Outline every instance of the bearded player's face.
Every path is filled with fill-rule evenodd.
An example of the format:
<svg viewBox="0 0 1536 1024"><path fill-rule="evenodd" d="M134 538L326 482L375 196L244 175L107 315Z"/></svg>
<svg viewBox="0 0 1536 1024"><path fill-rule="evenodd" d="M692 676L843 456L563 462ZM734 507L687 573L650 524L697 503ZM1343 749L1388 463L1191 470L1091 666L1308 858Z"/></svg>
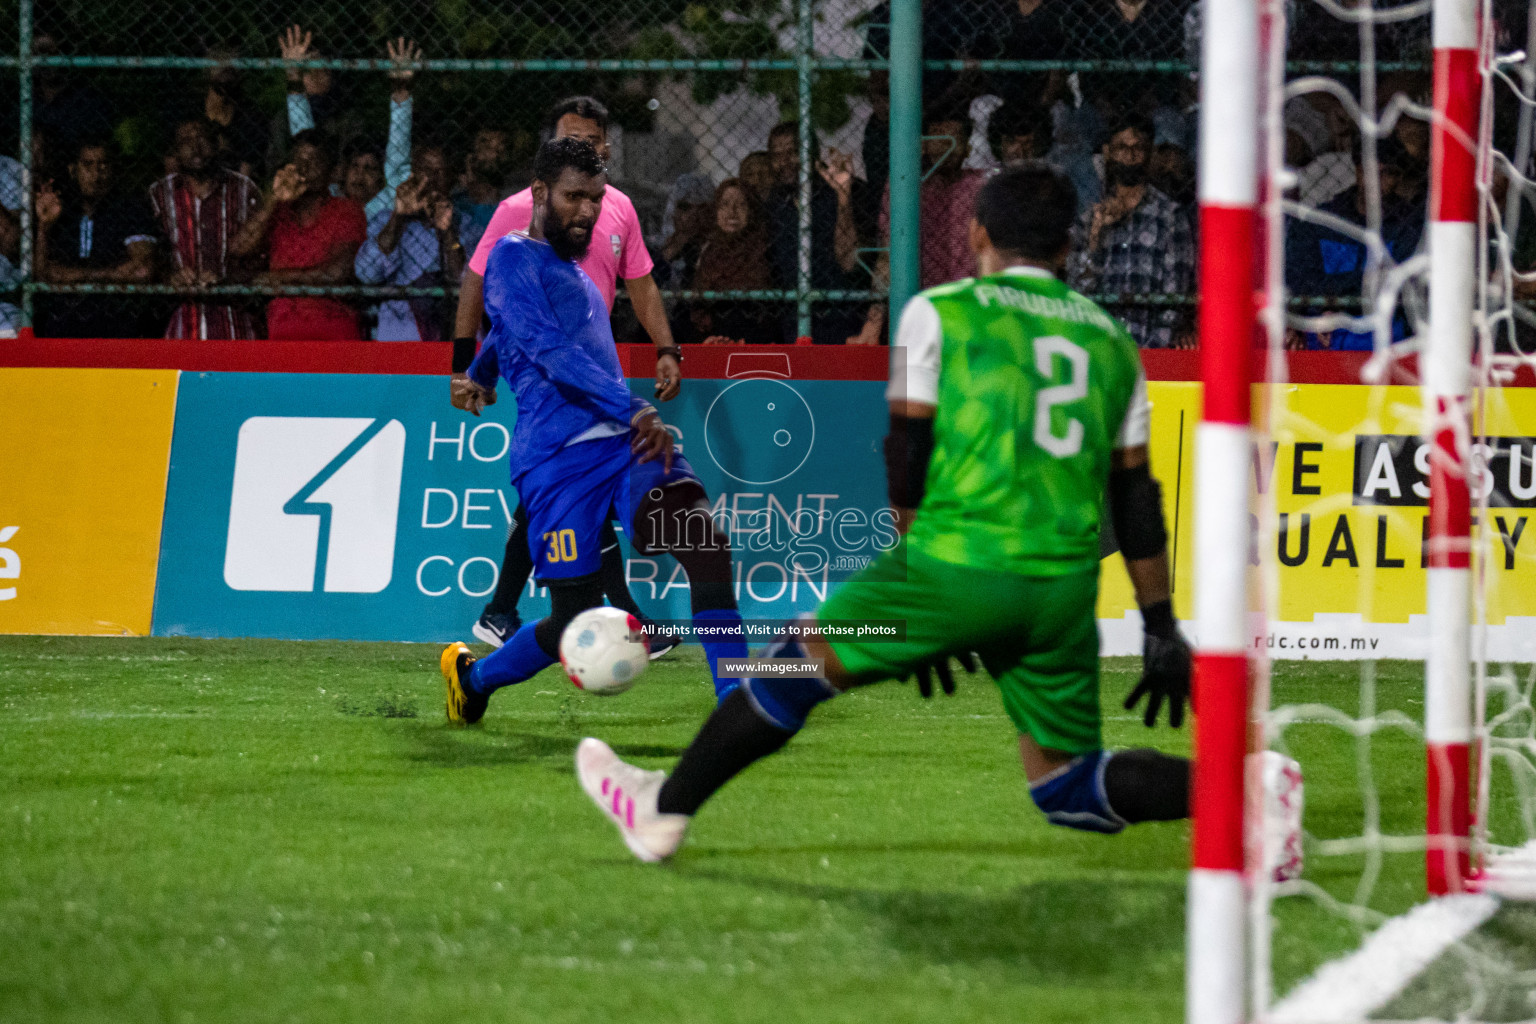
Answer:
<svg viewBox="0 0 1536 1024"><path fill-rule="evenodd" d="M551 186L546 186L544 232L546 239L561 259L580 260L587 252L606 189L607 175L588 175L568 166L562 170L560 178Z"/></svg>

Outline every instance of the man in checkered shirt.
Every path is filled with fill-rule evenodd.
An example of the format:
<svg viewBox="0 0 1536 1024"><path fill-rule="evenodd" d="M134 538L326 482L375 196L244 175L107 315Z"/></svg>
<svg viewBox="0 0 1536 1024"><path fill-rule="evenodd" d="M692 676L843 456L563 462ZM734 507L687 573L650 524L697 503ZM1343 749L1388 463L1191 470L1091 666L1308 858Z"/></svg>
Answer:
<svg viewBox="0 0 1536 1024"><path fill-rule="evenodd" d="M424 286L457 282L465 267L465 248L461 240L459 217L449 197L449 164L440 146L418 146L410 158L411 176L394 190L391 203L376 211L369 219L367 239L355 254L354 273L360 282L366 285ZM441 341L446 317L440 303L430 298L417 297L387 300L380 305L375 341Z"/></svg>
<svg viewBox="0 0 1536 1024"><path fill-rule="evenodd" d="M15 159L0 155L0 338L14 338L21 322L17 289L24 277L18 268L19 260L20 227L19 214L26 201L22 165Z"/></svg>
<svg viewBox="0 0 1536 1024"><path fill-rule="evenodd" d="M1190 294L1194 292L1196 257L1193 233L1186 209L1146 181L1153 134L1149 121L1134 116L1117 123L1104 149L1105 198L1084 212L1074 230L1072 252L1067 266L1069 284L1084 293L1146 294ZM1190 347L1193 341L1188 308L1109 304L1141 348Z"/></svg>

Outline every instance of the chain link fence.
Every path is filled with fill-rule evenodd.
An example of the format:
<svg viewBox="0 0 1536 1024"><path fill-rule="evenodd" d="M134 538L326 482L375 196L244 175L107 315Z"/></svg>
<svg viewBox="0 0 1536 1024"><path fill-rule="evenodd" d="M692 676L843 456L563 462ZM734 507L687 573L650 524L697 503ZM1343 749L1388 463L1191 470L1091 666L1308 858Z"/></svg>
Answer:
<svg viewBox="0 0 1536 1024"><path fill-rule="evenodd" d="M294 322L328 337L449 338L462 267L501 200L525 187L555 101L590 94L607 107L611 181L633 201L640 238L610 237L622 278L650 263L676 340L879 342L887 337L890 0L652 0L582 5L563 0L347 0L319 7L271 0L194 7L169 0L13 0L0 6L0 45L11 51L0 99L16 116L3 135L17 159L0 165L0 250L13 304L0 309L11 326L34 324L38 335L287 337ZM979 183L1002 163L1045 158L1078 185L1081 215L1067 272L1074 285L1108 302L1146 346L1192 345L1195 280L1194 155L1198 6L1183 0L960 0L922 5L922 110L896 114L922 141L920 284L925 286L973 272L964 232ZM1292 162L1314 194L1353 183L1348 133L1327 110L1296 110ZM1359 33L1306 2L1293 11L1292 71L1348 76L1360 66ZM1378 70L1399 74L1404 91L1428 90L1428 14L1378 28ZM241 238L312 126L335 165L307 168L302 216L278 208L265 235ZM621 290L614 323L620 341L646 338Z"/></svg>

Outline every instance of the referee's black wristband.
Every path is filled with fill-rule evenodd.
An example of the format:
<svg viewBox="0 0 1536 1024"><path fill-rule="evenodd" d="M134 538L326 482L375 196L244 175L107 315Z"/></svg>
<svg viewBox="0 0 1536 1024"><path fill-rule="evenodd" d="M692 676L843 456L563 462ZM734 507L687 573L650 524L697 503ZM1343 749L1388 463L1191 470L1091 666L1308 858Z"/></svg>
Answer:
<svg viewBox="0 0 1536 1024"><path fill-rule="evenodd" d="M471 335L466 337L457 337L453 339L452 374L465 373L475 358L477 346L477 339Z"/></svg>

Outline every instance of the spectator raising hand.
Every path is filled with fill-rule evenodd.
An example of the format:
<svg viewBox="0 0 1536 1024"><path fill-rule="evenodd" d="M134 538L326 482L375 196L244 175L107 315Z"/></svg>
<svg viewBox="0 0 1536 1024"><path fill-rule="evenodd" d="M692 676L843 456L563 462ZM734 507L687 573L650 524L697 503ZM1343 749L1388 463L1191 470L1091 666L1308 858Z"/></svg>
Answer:
<svg viewBox="0 0 1536 1024"><path fill-rule="evenodd" d="M280 168L274 176L271 192L272 199L278 203L287 203L295 201L305 193L306 177L296 164L290 163Z"/></svg>
<svg viewBox="0 0 1536 1024"><path fill-rule="evenodd" d="M452 202L445 195L437 194L431 200L426 211L427 222L438 232L448 232L453 225L455 212ZM458 244L457 248L461 263L464 256L462 244ZM461 265L458 270L453 272L452 276L456 279L463 269Z"/></svg>
<svg viewBox="0 0 1536 1024"><path fill-rule="evenodd" d="M1073 233L1073 247L1067 265L1067 283L1080 292L1110 292L1122 295L1187 294L1194 288L1196 252L1188 212L1148 181L1153 131L1151 123L1143 117L1128 114L1111 130L1104 148L1104 198L1081 214ZM1111 307L1141 348L1187 347L1190 326L1185 309L1130 304Z"/></svg>
<svg viewBox="0 0 1536 1024"><path fill-rule="evenodd" d="M387 58L396 66L388 72L388 77L393 84L392 99L396 103L403 102L410 97L415 71L409 64L420 62L422 55L421 48L413 41L400 37L386 45Z"/></svg>
<svg viewBox="0 0 1536 1024"><path fill-rule="evenodd" d="M271 191L246 222L230 247L234 254L246 257L266 253L268 269L256 278L261 284L336 285L351 281L354 257L366 236L366 224L361 207L353 201L329 195L328 186L336 160L331 137L313 129L294 137L293 160L274 175ZM362 337L355 308L338 298L274 298L268 305L268 334L272 339L357 339Z"/></svg>
<svg viewBox="0 0 1536 1024"><path fill-rule="evenodd" d="M332 196L345 195L360 203L367 203L377 195L391 179L378 143L369 139L361 120L361 112L353 110L343 103L330 68L300 68L290 65L287 69L287 96L285 113L278 118L287 124L286 139L278 132L270 165L277 166L286 161L283 154L291 150L297 137L310 129L319 128L336 140L341 157L337 183L329 185ZM278 39L281 56L288 62L313 61L325 56L314 44L313 34L294 24ZM392 118L400 104L391 104ZM397 183L408 175L402 174L393 180Z"/></svg>
<svg viewBox="0 0 1536 1024"><path fill-rule="evenodd" d="M411 175L413 101L411 93L416 72L411 65L422 60L422 50L415 42L403 36L386 43L386 59L392 64L386 75L392 82L387 141L382 151L365 137L353 138L347 145L340 193L364 205L365 215L369 220L392 209L395 189ZM310 87L300 84L290 71L288 103L288 126L293 137L317 125ZM318 55L312 50L310 35L293 26L280 41L284 58L294 60L309 59ZM322 93L330 90L328 78ZM317 94L315 99L330 99Z"/></svg>
<svg viewBox="0 0 1536 1024"><path fill-rule="evenodd" d="M817 161L817 170L822 179L840 195L851 195L854 177L852 155L829 147L825 158Z"/></svg>
<svg viewBox="0 0 1536 1024"><path fill-rule="evenodd" d="M1089 249L1099 249L1104 232L1118 224L1138 206L1144 197L1143 187L1139 184L1123 188L1113 188L1105 198L1092 207L1087 238Z"/></svg>
<svg viewBox="0 0 1536 1024"><path fill-rule="evenodd" d="M394 210L397 217L402 219L418 217L425 207L427 197L424 194L424 183L419 176L412 176L396 190Z"/></svg>
<svg viewBox="0 0 1536 1024"><path fill-rule="evenodd" d="M853 213L852 201L854 182L853 160L851 155L836 149L828 149L826 157L816 163L816 169L822 180L831 187L837 198L837 213L834 236L834 252L837 262L845 271L851 269L856 259L859 240Z"/></svg>
<svg viewBox="0 0 1536 1024"><path fill-rule="evenodd" d="M833 186L834 180L842 180L840 154L829 154L827 163L833 180L819 172L811 177L810 214L810 272L812 288L833 289L856 287L866 279L857 263L858 235L852 200L853 184L850 176L846 192ZM800 250L799 124L786 120L769 131L767 149L774 185L765 201L769 264L775 288L797 288ZM813 319L812 334L820 344L840 342L858 324L858 311L833 305ZM796 334L796 323L792 311L781 319L781 333L786 339ZM814 154L822 151L813 134L810 150Z"/></svg>
<svg viewBox="0 0 1536 1024"><path fill-rule="evenodd" d="M34 198L40 232L34 252L34 268L38 279L53 284L124 284L148 282L154 274L155 233L141 194L126 194L115 188L113 154L106 142L88 141L79 144L68 167L71 188L63 199L48 181ZM118 295L49 295L39 308L39 334L54 337L96 337L141 336L148 327L143 306Z"/></svg>
<svg viewBox="0 0 1536 1024"><path fill-rule="evenodd" d="M458 279L464 268L465 250L458 237L458 225L453 205L447 196L448 163L440 148L423 146L412 158L417 171L396 189L392 209L378 212L369 217L367 239L357 253L353 268L360 282L371 285L444 285ZM430 298L390 299L379 306L376 340L436 340L442 336L443 312Z"/></svg>
<svg viewBox="0 0 1536 1024"><path fill-rule="evenodd" d="M313 33L302 29L299 25L295 24L286 29L278 40L281 57L286 61L305 61L316 55L312 52L313 40ZM291 66L286 69L286 76L290 86L290 91L295 91L294 87L303 92L322 92L327 90L310 88L310 84L319 84L318 80L306 81L307 76L311 75L311 71L295 66ZM326 84L328 88L328 72L322 72L326 77Z"/></svg>

